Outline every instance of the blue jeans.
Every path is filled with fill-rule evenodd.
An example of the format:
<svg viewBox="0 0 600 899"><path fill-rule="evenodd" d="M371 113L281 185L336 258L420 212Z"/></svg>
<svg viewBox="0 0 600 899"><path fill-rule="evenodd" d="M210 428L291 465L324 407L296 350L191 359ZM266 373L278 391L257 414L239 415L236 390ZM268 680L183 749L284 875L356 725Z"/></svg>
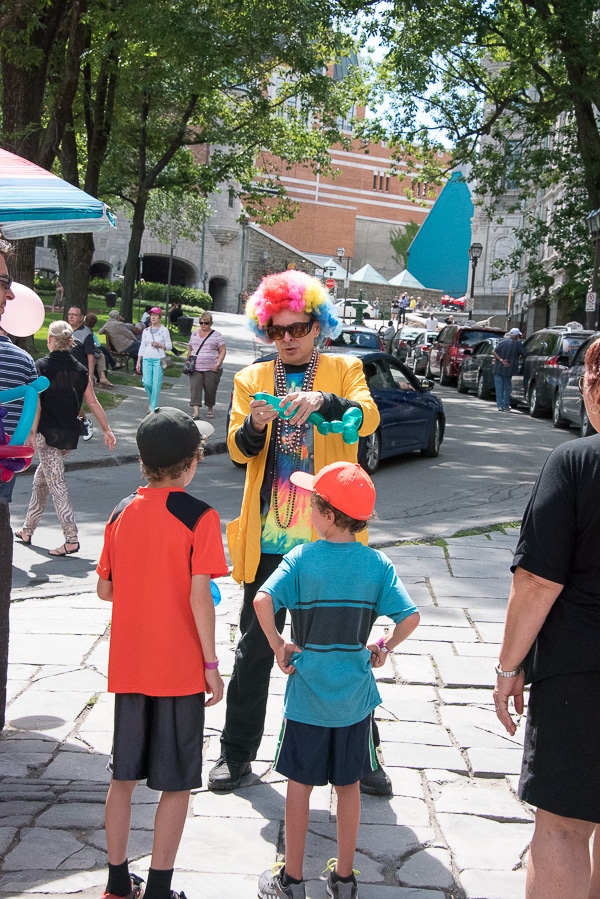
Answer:
<svg viewBox="0 0 600 899"><path fill-rule="evenodd" d="M163 379L163 371L160 359L156 359L142 358L142 382L148 396L150 409L152 411L159 406L159 395Z"/></svg>
<svg viewBox="0 0 600 899"><path fill-rule="evenodd" d="M511 385L512 377L510 376L494 374L494 380L497 406L499 410L510 410L510 405Z"/></svg>

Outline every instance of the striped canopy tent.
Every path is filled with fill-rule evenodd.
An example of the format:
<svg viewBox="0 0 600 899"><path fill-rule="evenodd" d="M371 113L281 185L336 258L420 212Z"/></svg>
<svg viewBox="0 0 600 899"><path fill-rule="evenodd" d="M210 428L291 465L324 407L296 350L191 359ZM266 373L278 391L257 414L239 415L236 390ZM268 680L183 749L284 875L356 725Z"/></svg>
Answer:
<svg viewBox="0 0 600 899"><path fill-rule="evenodd" d="M54 234L76 232L80 233L97 232L116 227L116 220L104 203L33 163L0 148L0 235L11 240Z"/></svg>

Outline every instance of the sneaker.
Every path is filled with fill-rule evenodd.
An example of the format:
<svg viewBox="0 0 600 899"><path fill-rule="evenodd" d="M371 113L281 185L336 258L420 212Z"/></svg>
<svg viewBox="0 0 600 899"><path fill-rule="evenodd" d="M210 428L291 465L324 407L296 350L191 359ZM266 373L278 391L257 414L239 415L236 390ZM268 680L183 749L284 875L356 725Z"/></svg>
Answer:
<svg viewBox="0 0 600 899"><path fill-rule="evenodd" d="M330 858L327 863L326 867L322 873L329 872L326 885L327 895L333 899L358 899L359 896L356 876L361 872L353 870L351 881L346 881L334 880L335 868L337 862L337 858Z"/></svg>
<svg viewBox="0 0 600 899"><path fill-rule="evenodd" d="M258 886L258 895L259 899L298 899L306 899L305 888L305 883L282 885L282 877L284 869L284 863L277 863L265 871L260 876Z"/></svg>
<svg viewBox="0 0 600 899"><path fill-rule="evenodd" d="M393 791L392 786L391 779L378 762L378 767L373 771L362 777L360 781L360 792L371 795L378 795L383 796L392 795Z"/></svg>
<svg viewBox="0 0 600 899"><path fill-rule="evenodd" d="M84 441L89 441L92 437L94 433L94 428L92 423L90 419L86 418L84 421L84 425L86 430L86 434L82 436Z"/></svg>
<svg viewBox="0 0 600 899"><path fill-rule="evenodd" d="M105 891L102 896L102 899L142 899L144 893L145 885L143 878L130 873L131 885L131 890L127 897L119 897Z"/></svg>

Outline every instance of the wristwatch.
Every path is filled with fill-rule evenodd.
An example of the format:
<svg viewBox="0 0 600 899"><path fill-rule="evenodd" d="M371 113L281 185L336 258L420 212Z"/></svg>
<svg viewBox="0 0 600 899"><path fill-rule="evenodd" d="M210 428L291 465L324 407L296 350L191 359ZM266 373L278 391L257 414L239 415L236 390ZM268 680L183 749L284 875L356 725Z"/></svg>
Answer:
<svg viewBox="0 0 600 899"><path fill-rule="evenodd" d="M511 678L516 676L523 672L523 669L521 665L514 669L510 671L503 671L500 666L500 662L495 667L495 671L497 676L505 678Z"/></svg>

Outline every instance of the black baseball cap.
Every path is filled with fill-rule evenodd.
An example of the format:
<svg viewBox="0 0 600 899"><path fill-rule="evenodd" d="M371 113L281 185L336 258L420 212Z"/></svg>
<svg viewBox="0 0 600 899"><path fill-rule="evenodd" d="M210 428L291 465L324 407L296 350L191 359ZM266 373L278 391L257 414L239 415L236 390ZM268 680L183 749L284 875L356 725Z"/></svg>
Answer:
<svg viewBox="0 0 600 899"><path fill-rule="evenodd" d="M136 440L142 462L151 469L166 468L176 464L194 453L201 441L201 436L196 424L188 414L174 407L157 407L146 416L139 425L136 436Z"/></svg>

